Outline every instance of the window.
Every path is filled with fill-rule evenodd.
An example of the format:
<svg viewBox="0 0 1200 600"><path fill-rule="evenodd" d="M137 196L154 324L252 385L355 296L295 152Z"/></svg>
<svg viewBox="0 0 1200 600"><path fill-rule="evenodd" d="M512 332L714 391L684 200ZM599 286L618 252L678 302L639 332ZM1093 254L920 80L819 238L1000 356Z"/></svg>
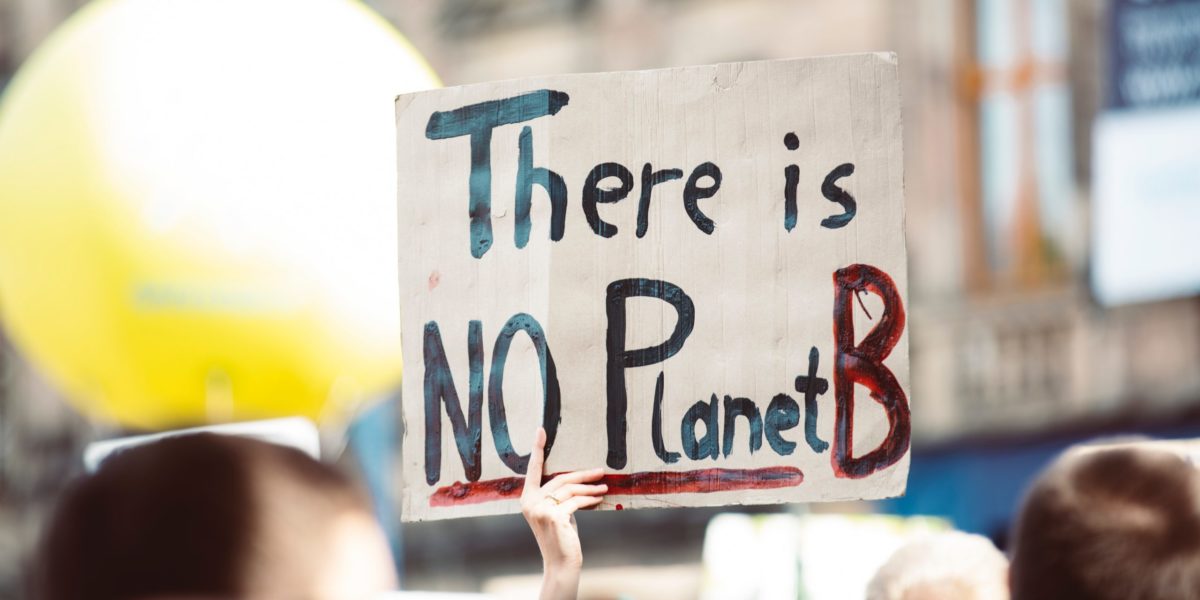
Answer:
<svg viewBox="0 0 1200 600"><path fill-rule="evenodd" d="M974 215L980 222L967 230L979 234L966 242L983 246L974 250L983 258L970 268L984 271L970 274L969 280L985 288L1040 286L1065 278L1072 237L1078 228L1074 207L1070 93L1065 68L1068 49L1068 24L1066 0L974 0L974 54L964 90L977 118L978 173Z"/></svg>

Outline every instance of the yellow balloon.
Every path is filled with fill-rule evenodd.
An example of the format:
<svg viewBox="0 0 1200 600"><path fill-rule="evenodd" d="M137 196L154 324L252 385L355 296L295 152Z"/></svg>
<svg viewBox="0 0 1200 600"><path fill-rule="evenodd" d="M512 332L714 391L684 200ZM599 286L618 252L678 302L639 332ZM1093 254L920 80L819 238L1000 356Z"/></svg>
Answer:
<svg viewBox="0 0 1200 600"><path fill-rule="evenodd" d="M13 80L0 105L0 317L18 346L89 416L141 429L301 414L319 420L344 418L363 401L394 389L401 375L397 278L393 99L397 94L438 86L438 79L408 43L369 9L352 0L100 0L85 7L44 44Z"/></svg>

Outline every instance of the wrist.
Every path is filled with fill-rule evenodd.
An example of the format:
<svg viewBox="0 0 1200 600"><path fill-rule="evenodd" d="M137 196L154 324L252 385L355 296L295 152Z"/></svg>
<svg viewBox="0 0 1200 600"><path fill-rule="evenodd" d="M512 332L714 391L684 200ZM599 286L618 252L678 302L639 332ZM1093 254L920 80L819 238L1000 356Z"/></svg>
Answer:
<svg viewBox="0 0 1200 600"><path fill-rule="evenodd" d="M543 556L543 568L546 573L552 570L563 572L579 572L582 567L582 557L567 554L560 556L550 556L552 557Z"/></svg>

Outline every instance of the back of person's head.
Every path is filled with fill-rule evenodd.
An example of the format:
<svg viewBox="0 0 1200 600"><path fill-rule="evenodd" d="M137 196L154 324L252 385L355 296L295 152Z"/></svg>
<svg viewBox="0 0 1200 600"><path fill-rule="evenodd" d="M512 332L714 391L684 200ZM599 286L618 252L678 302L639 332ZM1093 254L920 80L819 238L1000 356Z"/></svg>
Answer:
<svg viewBox="0 0 1200 600"><path fill-rule="evenodd" d="M919 539L900 547L876 573L868 585L866 600L1008 600L1007 576L1008 560L986 537L960 532L946 532Z"/></svg>
<svg viewBox="0 0 1200 600"><path fill-rule="evenodd" d="M45 534L33 590L44 600L187 598L323 598L358 597L393 584L387 543L372 518L365 498L343 474L293 449L251 439L213 434L198 434L174 437L126 450L106 460L96 472L79 480L66 491Z"/></svg>
<svg viewBox="0 0 1200 600"><path fill-rule="evenodd" d="M1014 600L1066 599L1109 600L1159 600L1200 599L1200 478L1192 465L1176 454L1152 448L1126 447L1074 450L1057 459L1036 481L1027 496L1013 531L1011 583Z"/></svg>

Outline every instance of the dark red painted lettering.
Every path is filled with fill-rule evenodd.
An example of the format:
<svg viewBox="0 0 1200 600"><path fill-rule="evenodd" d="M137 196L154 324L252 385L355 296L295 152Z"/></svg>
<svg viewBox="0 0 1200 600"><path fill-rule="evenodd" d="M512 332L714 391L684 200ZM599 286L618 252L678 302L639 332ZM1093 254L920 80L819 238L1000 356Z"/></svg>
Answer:
<svg viewBox="0 0 1200 600"><path fill-rule="evenodd" d="M836 351L834 374L836 413L832 464L836 476L848 478L863 478L892 465L902 458L909 448L911 432L910 413L906 395L892 372L883 363L897 343L905 327L905 313L902 301L891 278L884 272L870 265L855 264L836 271L834 277L835 296L833 329ZM854 456L853 440L855 395L854 383L870 389L870 396L884 408L889 424L888 434L878 447L859 457ZM875 325L859 344L855 346L853 308L854 294L869 292L877 295L883 300L884 308Z"/></svg>

